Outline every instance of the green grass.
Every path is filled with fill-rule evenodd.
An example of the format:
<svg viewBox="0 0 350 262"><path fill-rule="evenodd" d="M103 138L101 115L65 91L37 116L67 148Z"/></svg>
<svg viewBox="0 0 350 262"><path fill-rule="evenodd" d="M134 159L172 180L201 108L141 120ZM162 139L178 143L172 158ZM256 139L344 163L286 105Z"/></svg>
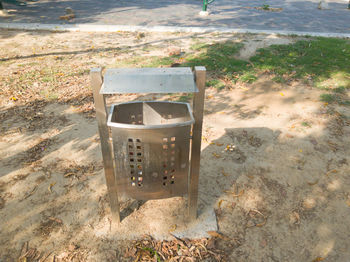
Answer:
<svg viewBox="0 0 350 262"><path fill-rule="evenodd" d="M317 38L315 39L299 41L295 43L287 45L273 45L269 47L257 50L257 54L250 59L251 63L235 58L242 46L242 43L229 42L201 45L196 44L193 49L198 51L185 57L187 66L201 65L206 66L207 70L213 72L219 79L222 78L230 79L234 82L239 81L251 83L255 81L260 73L264 72L274 74L273 80L280 83L284 83L288 80L298 79L299 80L312 80L316 87L321 85L350 87L350 46L349 41L343 39L323 38Z"/></svg>
<svg viewBox="0 0 350 262"><path fill-rule="evenodd" d="M192 50L200 50L205 47L207 46L207 44L203 42L198 42L194 44L189 48Z"/></svg>
<svg viewBox="0 0 350 262"><path fill-rule="evenodd" d="M166 56L162 57L152 56L137 56L130 59L125 59L117 62L116 67L156 67L169 66L175 63L179 63L183 66L188 66L192 67L200 65L206 67L211 79L208 85L221 90L230 80L233 84L239 81L242 82L253 83L262 74L267 74L271 75L272 80L281 83L286 83L291 80L297 80L307 83L311 83L316 87L326 90L333 90L338 93L343 93L350 85L350 44L349 40L329 38L312 38L287 45L273 45L269 47L257 50L256 55L250 58L250 61L244 61L236 58L244 44L230 41L209 44L197 41L192 46L189 52L181 56Z"/></svg>
<svg viewBox="0 0 350 262"><path fill-rule="evenodd" d="M271 7L267 4L263 4L265 5L262 5L262 9L265 10L269 10L270 8Z"/></svg>
<svg viewBox="0 0 350 262"><path fill-rule="evenodd" d="M282 76L276 76L272 78L272 80L278 83L286 83L286 81L284 77Z"/></svg>
<svg viewBox="0 0 350 262"><path fill-rule="evenodd" d="M161 262L162 261L157 251L152 248L148 247L143 247L142 250L147 251L155 258L157 262Z"/></svg>
<svg viewBox="0 0 350 262"><path fill-rule="evenodd" d="M257 76L253 73L248 71L248 72L243 73L239 78L242 82L252 83L256 81L257 80Z"/></svg>
<svg viewBox="0 0 350 262"><path fill-rule="evenodd" d="M305 121L300 124L304 127L310 128L311 126L312 125L308 122Z"/></svg>
<svg viewBox="0 0 350 262"><path fill-rule="evenodd" d="M320 95L320 99L322 102L331 103L335 103L335 102L339 104L340 105L349 106L350 104L350 100L347 100L346 97L343 96L338 94L333 94L327 93L329 94L324 94Z"/></svg>
<svg viewBox="0 0 350 262"><path fill-rule="evenodd" d="M321 94L320 96L320 100L323 102L330 103L334 102L336 100L336 96L333 94Z"/></svg>
<svg viewBox="0 0 350 262"><path fill-rule="evenodd" d="M208 70L213 72L221 76L228 76L230 79L234 75L241 73L247 69L248 62L234 58L242 47L244 45L240 43L228 42L223 43L207 44L201 47L199 51L192 54L186 55L184 66L192 66L201 65L205 66Z"/></svg>
<svg viewBox="0 0 350 262"><path fill-rule="evenodd" d="M349 41L343 39L323 38L318 38L313 41L299 41L293 44L285 45L274 45L267 48L261 49L258 50L256 55L250 59L255 68L273 73L277 76L290 79L303 79L307 78L313 80L316 86L322 86L322 82L331 79L333 79L336 83L338 79L345 87L350 86L350 71L349 67L350 61L350 46Z"/></svg>
<svg viewBox="0 0 350 262"><path fill-rule="evenodd" d="M193 93L189 93L187 94L180 95L176 100L175 98L175 101L182 102L189 102L193 97Z"/></svg>
<svg viewBox="0 0 350 262"><path fill-rule="evenodd" d="M212 87L218 90L219 91L225 88L225 83L218 79L213 79L206 82L206 84L207 87Z"/></svg>
<svg viewBox="0 0 350 262"><path fill-rule="evenodd" d="M341 105L348 106L350 106L350 100L344 100L337 102Z"/></svg>
<svg viewBox="0 0 350 262"><path fill-rule="evenodd" d="M334 87L333 92L338 93L345 93L346 89L344 86L340 86L340 87L335 88Z"/></svg>

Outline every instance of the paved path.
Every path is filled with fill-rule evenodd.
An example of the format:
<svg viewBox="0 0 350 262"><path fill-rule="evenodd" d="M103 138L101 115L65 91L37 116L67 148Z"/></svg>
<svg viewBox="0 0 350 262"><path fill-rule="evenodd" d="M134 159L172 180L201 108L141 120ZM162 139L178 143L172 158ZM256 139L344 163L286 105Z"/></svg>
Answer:
<svg viewBox="0 0 350 262"><path fill-rule="evenodd" d="M206 26L227 28L265 30L281 30L310 32L350 33L350 12L347 8L347 0L329 0L329 10L318 10L318 0L216 0L209 8L211 15L202 18L198 14L201 9L201 0L82 0L40 0L36 2L30 2L26 7L14 6L5 3L5 9L17 9L15 17L0 18L0 23L31 23L54 24L85 24L120 25L155 26L208 27ZM76 13L77 18L70 22L59 21L59 16L64 15L65 7L71 7ZM253 7L261 7L263 3L275 8L284 8L279 12L273 12L254 9Z"/></svg>

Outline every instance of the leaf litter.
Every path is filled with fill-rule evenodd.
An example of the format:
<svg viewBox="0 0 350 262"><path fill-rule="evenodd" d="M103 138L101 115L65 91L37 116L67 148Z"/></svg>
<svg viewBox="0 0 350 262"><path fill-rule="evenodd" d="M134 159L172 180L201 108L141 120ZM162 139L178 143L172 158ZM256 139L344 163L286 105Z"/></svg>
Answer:
<svg viewBox="0 0 350 262"><path fill-rule="evenodd" d="M172 234L173 240L157 241L150 236L146 236L141 240L133 241L130 247L126 248L125 253L125 257L132 258L134 262L151 261L171 261L175 262L186 261L202 261L208 259L214 259L214 261L226 261L225 256L223 251L215 247L212 242L216 239L219 239L225 241L230 241L231 239L218 232L212 231L206 232L211 236L210 238L192 239L188 239L186 238L182 239Z"/></svg>

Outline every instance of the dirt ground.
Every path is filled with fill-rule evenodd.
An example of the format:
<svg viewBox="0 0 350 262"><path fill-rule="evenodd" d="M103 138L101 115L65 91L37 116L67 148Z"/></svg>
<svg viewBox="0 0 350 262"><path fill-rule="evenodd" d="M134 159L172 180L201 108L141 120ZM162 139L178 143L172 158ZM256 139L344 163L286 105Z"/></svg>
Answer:
<svg viewBox="0 0 350 262"><path fill-rule="evenodd" d="M22 256L21 261L39 261L39 251L44 261L136 261L141 258L128 258L125 250L135 244L131 239L140 239L142 234L153 235L159 239L183 226L184 199L179 198L149 201L140 206L134 201L125 198L121 203L124 219L119 229L113 225L109 207L89 80L89 69L98 66L113 67L134 56L167 55L171 46L179 47L186 53L194 43L230 40L244 43L238 58L247 59L259 48L274 44L285 44L294 42L299 39L271 35L209 34L201 35L181 34L93 33L60 33L8 31L0 31L0 118L1 122L0 153L0 261L15 261ZM203 214L209 209L215 209L219 235L209 234L206 241L216 237L214 243L206 244L221 254L222 261L349 261L350 253L350 182L348 178L350 157L350 107L319 102L321 91L301 81L274 83L269 76L262 74L254 84L238 83L232 88L219 91L213 88L206 89L201 168L199 187L199 213ZM124 96L112 97L109 102L142 99L175 99L170 96ZM219 257L213 255L196 261L219 261Z"/></svg>

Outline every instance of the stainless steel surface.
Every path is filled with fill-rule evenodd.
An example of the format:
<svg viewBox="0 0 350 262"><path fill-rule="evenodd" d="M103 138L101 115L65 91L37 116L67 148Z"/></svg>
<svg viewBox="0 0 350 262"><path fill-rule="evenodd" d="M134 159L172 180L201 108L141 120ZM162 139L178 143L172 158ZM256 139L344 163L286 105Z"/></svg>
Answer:
<svg viewBox="0 0 350 262"><path fill-rule="evenodd" d="M113 164L113 155L112 146L109 140L109 135L107 123L107 117L105 101L104 97L100 94L100 90L102 83L102 74L101 76L102 68L91 69L90 75L91 79L91 86L93 91L94 101L96 111L96 115L100 137L102 154L103 158L105 175L108 192L113 219L117 222L121 221L120 220L119 206L117 189L115 175L115 170Z"/></svg>
<svg viewBox="0 0 350 262"><path fill-rule="evenodd" d="M206 71L205 67L195 67L195 76L196 82L199 92L194 94L193 107L193 111L195 122L193 126L192 135L193 136L191 148L191 164L190 171L188 203L189 215L190 219L196 219L197 215L198 189L200 165L201 144L202 132L203 115L204 103L205 89Z"/></svg>
<svg viewBox="0 0 350 262"><path fill-rule="evenodd" d="M192 71L189 67L180 67L178 68L131 68L107 69L105 73L103 86L100 92L102 94L133 93L192 93L198 91L196 87Z"/></svg>
<svg viewBox="0 0 350 262"><path fill-rule="evenodd" d="M200 160L203 112L206 71L204 67L195 67L195 80L190 68L107 69L104 80L102 80L101 69L91 69L91 78L101 142L105 173L112 213L116 221L120 221L118 197L122 195L142 200L165 198L188 194L188 207L189 217L194 220L197 216L198 187ZM193 104L193 115L189 104L170 102L129 102L112 106L107 122L106 106L103 94L130 93L183 93L195 92ZM109 127L112 131L110 136Z"/></svg>
<svg viewBox="0 0 350 262"><path fill-rule="evenodd" d="M141 200L165 198L176 196L182 196L188 192L188 180L189 160L190 138L191 126L194 120L189 105L185 103L161 102L133 102L131 103L125 103L113 106L109 119L108 124L111 128L113 141L114 153L116 163L119 194Z"/></svg>
<svg viewBox="0 0 350 262"><path fill-rule="evenodd" d="M110 113L108 117L107 125L111 127L115 127L137 129L147 129L168 128L191 125L195 122L193 116L191 108L188 103L161 101L150 101L146 102L129 102L118 105L111 105Z"/></svg>

